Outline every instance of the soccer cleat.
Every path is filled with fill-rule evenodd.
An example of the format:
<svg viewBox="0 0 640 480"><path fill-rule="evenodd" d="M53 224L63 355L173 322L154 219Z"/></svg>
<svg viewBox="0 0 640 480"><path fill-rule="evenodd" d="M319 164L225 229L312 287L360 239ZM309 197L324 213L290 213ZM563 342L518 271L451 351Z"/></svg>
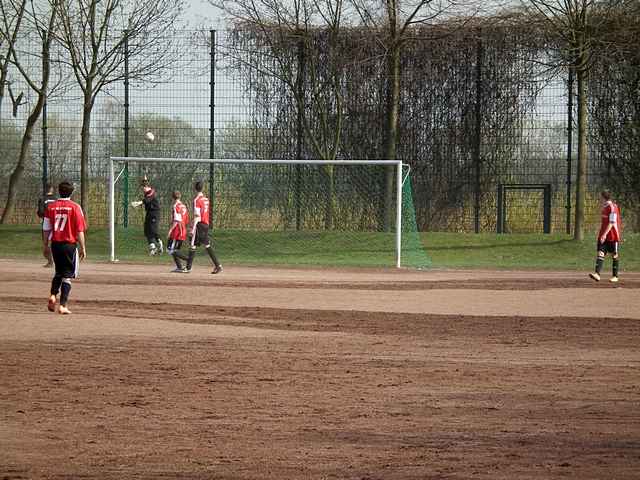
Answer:
<svg viewBox="0 0 640 480"><path fill-rule="evenodd" d="M218 267L217 265L211 273L212 274L218 274L223 272L223 268L220 264Z"/></svg>
<svg viewBox="0 0 640 480"><path fill-rule="evenodd" d="M56 297L55 295L51 295L49 298L47 307L50 312L55 312L56 301Z"/></svg>
<svg viewBox="0 0 640 480"><path fill-rule="evenodd" d="M190 268L185 267L182 271L182 273L191 273L192 269Z"/></svg>
<svg viewBox="0 0 640 480"><path fill-rule="evenodd" d="M62 315L65 315L73 313L66 307L67 306L59 305L58 309L58 313Z"/></svg>
<svg viewBox="0 0 640 480"><path fill-rule="evenodd" d="M160 254L164 252L164 246L162 240L159 239L158 242L158 253L160 253Z"/></svg>
<svg viewBox="0 0 640 480"><path fill-rule="evenodd" d="M611 277L609 281L612 283L617 283L619 282L619 278L616 276L612 276L614 277Z"/></svg>
<svg viewBox="0 0 640 480"><path fill-rule="evenodd" d="M182 267L184 268L176 268L171 271L171 273L187 273L186 270L186 268Z"/></svg>
<svg viewBox="0 0 640 480"><path fill-rule="evenodd" d="M590 273L589 276L592 279L597 282L600 281L601 278L599 274L597 273Z"/></svg>

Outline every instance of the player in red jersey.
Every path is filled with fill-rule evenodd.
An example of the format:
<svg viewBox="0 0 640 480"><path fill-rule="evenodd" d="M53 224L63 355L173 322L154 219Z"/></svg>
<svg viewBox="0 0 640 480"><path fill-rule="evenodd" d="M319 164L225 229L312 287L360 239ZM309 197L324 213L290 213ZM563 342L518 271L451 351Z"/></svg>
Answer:
<svg viewBox="0 0 640 480"><path fill-rule="evenodd" d="M85 236L86 222L80 205L70 200L74 187L69 181L63 181L58 185L59 199L48 204L43 221L43 252L46 257L51 252L55 267L55 274L52 281L50 295L48 302L48 309L53 312L56 308L56 297L60 291L58 314L70 314L67 304L71 287L71 279L76 278L78 271L78 262L86 257ZM81 247L78 253L77 243Z"/></svg>
<svg viewBox="0 0 640 480"><path fill-rule="evenodd" d="M185 268L179 259L188 260L180 251L183 242L187 237L187 226L189 219L187 207L181 201L181 192L175 191L171 194L174 201L172 208L172 222L168 233L167 252L172 256L177 267L174 272L182 273Z"/></svg>
<svg viewBox="0 0 640 480"><path fill-rule="evenodd" d="M612 200L611 193L605 190L600 194L602 210L601 211L601 226L598 233L597 244L597 256L595 268L595 272L588 275L595 281L600 281L600 275L606 254L611 253L613 257L613 262L611 282L615 283L619 281L619 244L622 238L622 222L618 205Z"/></svg>
<svg viewBox="0 0 640 480"><path fill-rule="evenodd" d="M190 244L186 267L183 271L188 274L191 270L196 250L198 246L203 246L214 264L214 269L211 273L216 274L221 273L223 269L214 252L209 237L209 232L210 228L209 221L209 212L210 204L209 199L203 194L203 182L199 181L194 184L194 188L196 195L193 201L193 221L190 236Z"/></svg>

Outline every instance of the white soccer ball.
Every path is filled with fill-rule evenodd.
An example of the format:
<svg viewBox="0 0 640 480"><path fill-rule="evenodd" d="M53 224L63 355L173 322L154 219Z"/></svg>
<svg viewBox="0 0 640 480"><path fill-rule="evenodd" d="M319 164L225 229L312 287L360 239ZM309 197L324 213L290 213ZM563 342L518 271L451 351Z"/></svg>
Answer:
<svg viewBox="0 0 640 480"><path fill-rule="evenodd" d="M145 136L148 141L153 142L155 138L155 135L151 132L146 132Z"/></svg>

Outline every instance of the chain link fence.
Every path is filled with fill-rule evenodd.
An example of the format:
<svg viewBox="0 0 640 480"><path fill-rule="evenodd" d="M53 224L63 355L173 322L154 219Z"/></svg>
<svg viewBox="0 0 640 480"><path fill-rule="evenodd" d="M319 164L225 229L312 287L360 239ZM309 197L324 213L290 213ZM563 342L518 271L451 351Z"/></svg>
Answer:
<svg viewBox="0 0 640 480"><path fill-rule="evenodd" d="M474 29L453 35L435 35L427 29L417 29L403 52L398 157L410 166L417 229L421 231L493 232L497 229L498 192L502 185L542 185L551 188L550 231L571 232L577 146L574 80L566 69L556 69L551 73L540 66L541 50L519 28ZM279 77L267 74L275 57L256 37L241 31L205 31L181 31L166 43L171 59L166 68L145 79L126 78L108 85L97 98L92 115L87 214L92 226L107 225L107 157L112 156L259 159L318 158L300 126L299 109L289 87ZM82 95L63 62L56 63L59 85L48 98L46 109L37 126L11 223L37 223L36 204L44 183L70 179L79 184ZM362 31L344 33L341 40L346 60L340 67L341 107L341 124L337 159L381 159L386 87L385 64L374 37ZM640 76L636 67L612 84L612 78L592 77L591 124L587 209L587 229L598 222L597 192L604 186L616 186L624 212L630 219L638 215L632 203L634 184L611 183L619 167L640 156L637 137L640 113L628 106L626 118L606 121L603 111L625 111L623 104L635 92L624 88ZM5 193L19 150L23 128L35 97L15 69L10 69L0 114L0 191ZM537 190L510 190L505 203L505 232L543 232L543 195ZM124 171L118 195L118 223L124 226L141 224L143 214L129 209L130 201L141 195L134 180L147 174L140 163ZM311 79L322 75L323 38L316 38L313 49L302 51L290 44L292 63L298 70L302 88L310 87ZM24 38L18 48L22 51L39 51L38 39ZM190 172L191 176L218 182L212 169ZM173 190L171 176L152 179L163 190ZM34 55L28 68L37 73L39 58ZM156 141L146 142L144 132L154 132ZM634 142L620 132L621 127L628 135L636 135ZM628 222L637 229L639 221ZM327 122L336 122L335 113Z"/></svg>

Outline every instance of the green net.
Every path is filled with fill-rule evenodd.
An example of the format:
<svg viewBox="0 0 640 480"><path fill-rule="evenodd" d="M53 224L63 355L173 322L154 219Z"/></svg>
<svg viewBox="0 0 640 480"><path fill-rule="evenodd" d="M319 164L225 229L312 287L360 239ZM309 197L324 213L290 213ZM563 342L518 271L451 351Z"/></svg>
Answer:
<svg viewBox="0 0 640 480"><path fill-rule="evenodd" d="M406 267L423 269L431 266L431 259L427 253L422 238L418 229L410 177L408 175L403 183L402 200L402 264Z"/></svg>
<svg viewBox="0 0 640 480"><path fill-rule="evenodd" d="M217 253L224 263L251 264L341 266L396 266L395 191L387 192L385 186L389 167L369 164L363 165L257 164L241 163L141 162L131 160L116 187L116 256L122 260L144 256L146 244L142 231L144 208L133 208L130 203L141 198L140 184L145 177L156 190L161 206L160 238L165 239L171 220L171 195L174 190L180 191L184 202L191 211L194 181L203 181L212 205L212 238ZM430 262L421 242L416 222L409 180L403 188L402 267L425 268Z"/></svg>

